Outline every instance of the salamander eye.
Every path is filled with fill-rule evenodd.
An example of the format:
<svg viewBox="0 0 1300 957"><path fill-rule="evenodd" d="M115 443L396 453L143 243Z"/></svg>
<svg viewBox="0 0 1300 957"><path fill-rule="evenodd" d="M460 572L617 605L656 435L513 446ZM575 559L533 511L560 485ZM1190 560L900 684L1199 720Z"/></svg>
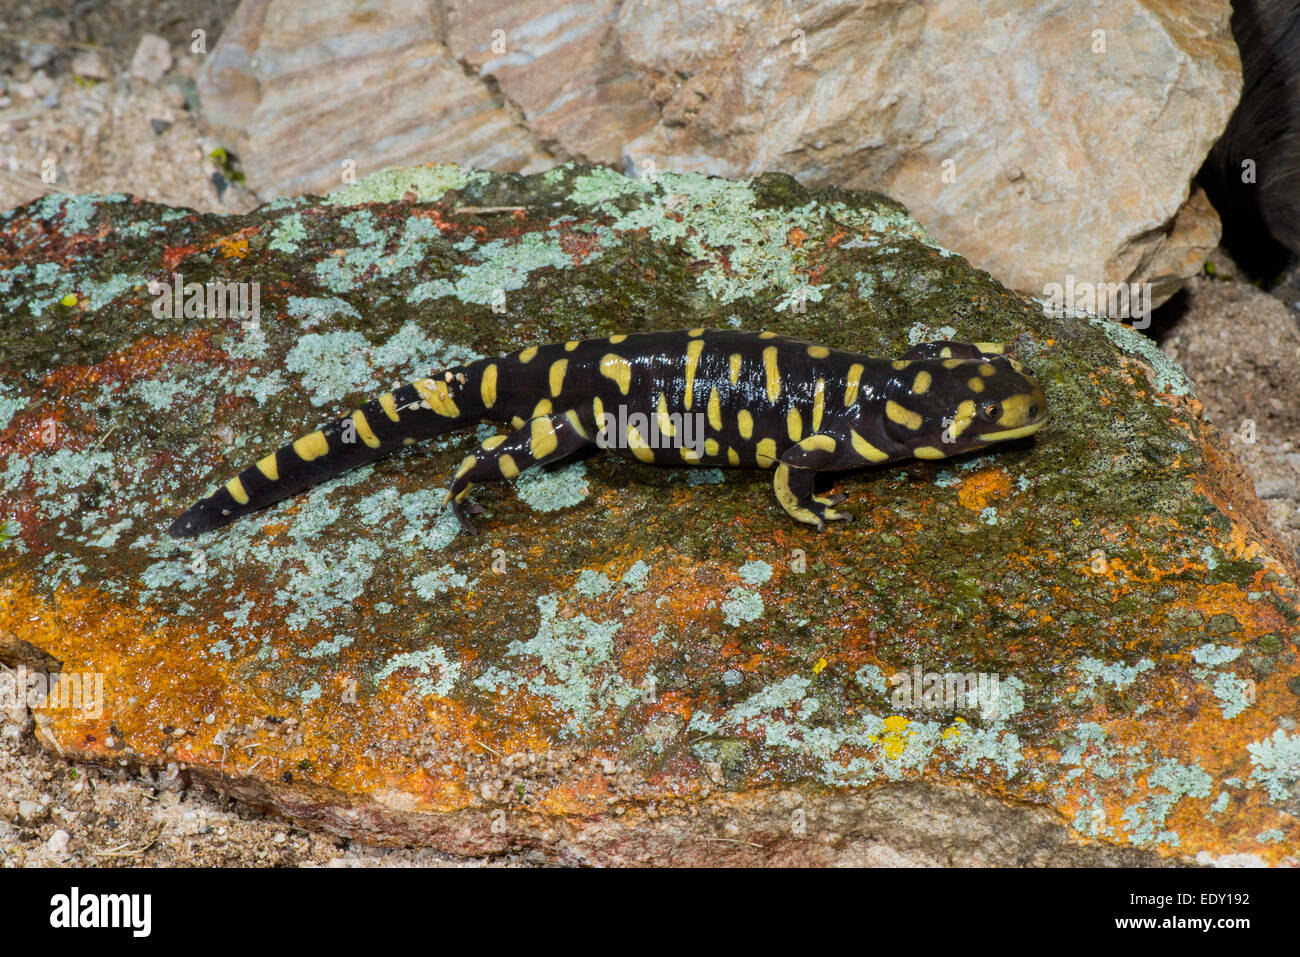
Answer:
<svg viewBox="0 0 1300 957"><path fill-rule="evenodd" d="M978 411L979 417L984 421L990 422L995 421L1000 417L1002 409L1000 403L993 401L982 403Z"/></svg>

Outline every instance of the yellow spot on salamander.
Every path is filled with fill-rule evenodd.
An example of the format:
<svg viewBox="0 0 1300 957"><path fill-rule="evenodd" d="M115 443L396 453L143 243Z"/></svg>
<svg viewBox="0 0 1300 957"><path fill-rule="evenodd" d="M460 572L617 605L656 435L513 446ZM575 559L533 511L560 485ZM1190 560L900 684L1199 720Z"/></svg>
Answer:
<svg viewBox="0 0 1300 957"><path fill-rule="evenodd" d="M760 333L759 337L763 339L767 339L774 338L777 334L769 331L765 331Z"/></svg>
<svg viewBox="0 0 1300 957"><path fill-rule="evenodd" d="M654 463L654 453L644 438L634 426L628 425L627 431L628 446L639 461L646 463Z"/></svg>
<svg viewBox="0 0 1300 957"><path fill-rule="evenodd" d="M245 505L249 503L249 497L240 479L236 477L231 479L227 482L225 487L234 500L241 505Z"/></svg>
<svg viewBox="0 0 1300 957"><path fill-rule="evenodd" d="M582 425L577 412L573 410L570 410L565 413L567 420L573 428L582 438L586 439L591 438Z"/></svg>
<svg viewBox="0 0 1300 957"><path fill-rule="evenodd" d="M776 445L774 440L770 438L764 438L757 444L755 452L756 460L758 467L763 468L770 468L776 461Z"/></svg>
<svg viewBox="0 0 1300 957"><path fill-rule="evenodd" d="M809 356L819 359L827 357L830 351L827 347L819 345L811 345L806 350Z"/></svg>
<svg viewBox="0 0 1300 957"><path fill-rule="evenodd" d="M612 344L617 344L622 342L627 339L627 334L615 334L608 337L608 341Z"/></svg>
<svg viewBox="0 0 1300 957"><path fill-rule="evenodd" d="M455 473L455 478L459 478L468 473L477 463L477 458L472 454L465 457Z"/></svg>
<svg viewBox="0 0 1300 957"><path fill-rule="evenodd" d="M539 346L531 346L521 351L518 355L519 361L524 364L528 363L537 355Z"/></svg>
<svg viewBox="0 0 1300 957"><path fill-rule="evenodd" d="M377 401L389 419L394 422L400 421L394 397L391 392L380 395Z"/></svg>
<svg viewBox="0 0 1300 957"><path fill-rule="evenodd" d="M983 379L977 376L968 380L967 385L974 392L979 393L983 391L985 387Z"/></svg>
<svg viewBox="0 0 1300 957"><path fill-rule="evenodd" d="M601 360L599 366L600 373L617 384L621 393L626 396L630 389L631 367L629 360L612 353L604 356Z"/></svg>
<svg viewBox="0 0 1300 957"><path fill-rule="evenodd" d="M564 379L567 369L568 363L568 359L559 359L552 363L549 372L549 384L552 397L558 397L561 393Z"/></svg>
<svg viewBox="0 0 1300 957"><path fill-rule="evenodd" d="M859 363L853 363L850 368L847 377L847 382L844 401L845 408L852 406L856 401L858 396L860 385L860 380L864 370L864 366Z"/></svg>
<svg viewBox="0 0 1300 957"><path fill-rule="evenodd" d="M986 377L994 375L996 368L990 363L981 363L978 368L979 375Z"/></svg>
<svg viewBox="0 0 1300 957"><path fill-rule="evenodd" d="M800 448L806 451L823 451L834 452L837 446L836 440L832 436L821 434L814 434L803 439L798 443Z"/></svg>
<svg viewBox="0 0 1300 957"><path fill-rule="evenodd" d="M1006 353L1007 343L977 342L973 344L981 353L1001 355Z"/></svg>
<svg viewBox="0 0 1300 957"><path fill-rule="evenodd" d="M322 431L318 430L296 440L292 446L296 454L304 461L311 461L326 455L330 452L328 443Z"/></svg>
<svg viewBox="0 0 1300 957"><path fill-rule="evenodd" d="M487 366L483 371L480 386L482 400L486 408L492 408L496 402L497 394L497 386L498 366L493 363Z"/></svg>
<svg viewBox="0 0 1300 957"><path fill-rule="evenodd" d="M685 410L691 410L693 402L693 388L698 366L698 362L705 344L700 340L694 340L688 344L685 371L685 383L684 404Z"/></svg>
<svg viewBox="0 0 1300 957"><path fill-rule="evenodd" d="M943 365L944 368L950 370L960 367L966 360L948 358L944 360Z"/></svg>
<svg viewBox="0 0 1300 957"><path fill-rule="evenodd" d="M910 366L911 362L910 360L893 360L891 364L892 368L896 371L904 371Z"/></svg>
<svg viewBox="0 0 1300 957"><path fill-rule="evenodd" d="M406 437L402 440L404 446L409 446L415 444L415 439L411 437Z"/></svg>
<svg viewBox="0 0 1300 957"><path fill-rule="evenodd" d="M718 455L720 448L719 444L716 439L708 438L705 442L705 451L708 456L714 456Z"/></svg>
<svg viewBox="0 0 1300 957"><path fill-rule="evenodd" d="M549 418L539 417L532 420L530 426L530 452L534 460L539 461L554 452L558 445L557 438L554 427Z"/></svg>
<svg viewBox="0 0 1300 957"><path fill-rule="evenodd" d="M278 481L279 477L276 455L274 452L257 461L256 466L263 476L272 481Z"/></svg>
<svg viewBox="0 0 1300 957"><path fill-rule="evenodd" d="M593 414L598 426L603 425L602 420L604 416L604 409L602 400L598 397L595 397L592 404L593 410Z"/></svg>
<svg viewBox="0 0 1300 957"><path fill-rule="evenodd" d="M699 327L688 330L688 335L691 337L697 337L702 335L704 331L704 327Z"/></svg>
<svg viewBox="0 0 1300 957"><path fill-rule="evenodd" d="M729 356L729 380L732 385L736 385L741 371L742 357L739 353L734 353Z"/></svg>
<svg viewBox="0 0 1300 957"><path fill-rule="evenodd" d="M740 435L747 440L751 438L753 434L753 418L751 413L747 410L741 410L737 415L737 425Z"/></svg>
<svg viewBox="0 0 1300 957"><path fill-rule="evenodd" d="M888 460L889 455L870 443L855 430L851 430L851 440L854 450L865 459L874 463L882 462Z"/></svg>
<svg viewBox="0 0 1300 957"><path fill-rule="evenodd" d="M815 432L820 430L824 409L825 379L819 378L815 380L814 393L814 399L811 428Z"/></svg>
<svg viewBox="0 0 1300 957"><path fill-rule="evenodd" d="M976 412L975 403L971 400L965 400L959 404L956 413L946 431L950 439L955 441L970 425L974 419Z"/></svg>
<svg viewBox="0 0 1300 957"><path fill-rule="evenodd" d="M680 449L680 454L683 460L689 463L697 463L701 460L701 456L694 448L687 446L682 446Z"/></svg>
<svg viewBox="0 0 1300 957"><path fill-rule="evenodd" d="M946 346L941 349L939 354L941 358L951 358L953 354L951 348Z"/></svg>
<svg viewBox="0 0 1300 957"><path fill-rule="evenodd" d="M537 403L529 417L530 419L549 415L552 410L552 404L550 399L543 399Z"/></svg>
<svg viewBox="0 0 1300 957"><path fill-rule="evenodd" d="M659 429L661 433L673 437L676 433L676 428L671 419L667 405L665 393L661 391L658 398L657 415Z"/></svg>
<svg viewBox="0 0 1300 957"><path fill-rule="evenodd" d="M577 348L579 344L579 340L570 340L566 342L564 347L565 351L572 352Z"/></svg>
<svg viewBox="0 0 1300 957"><path fill-rule="evenodd" d="M801 438L803 433L802 418L798 410L792 408L787 414L787 427L789 436L791 440L796 442Z"/></svg>
<svg viewBox="0 0 1300 957"><path fill-rule="evenodd" d="M381 445L380 441L371 428L362 410L358 409L352 413L351 418L357 433L369 448L377 448Z"/></svg>
<svg viewBox="0 0 1300 957"><path fill-rule="evenodd" d="M734 467L738 467L741 462L739 454L737 453L735 449L729 446L727 450L727 456L729 464Z"/></svg>
<svg viewBox="0 0 1300 957"><path fill-rule="evenodd" d="M716 431L720 431L723 427L723 423L720 402L720 397L717 391L716 387L711 389L707 410L707 416L710 426Z"/></svg>
<svg viewBox="0 0 1300 957"><path fill-rule="evenodd" d="M924 422L919 414L908 409L891 400L886 403L886 415L890 420L911 430L919 430Z"/></svg>
<svg viewBox="0 0 1300 957"><path fill-rule="evenodd" d="M912 385L912 393L918 395L924 394L929 389L932 379L931 374L927 371L921 371L916 376Z"/></svg>
<svg viewBox="0 0 1300 957"><path fill-rule="evenodd" d="M766 388L769 401L775 402L780 394L781 381L777 363L777 348L773 346L763 349L763 359L766 372Z"/></svg>
<svg viewBox="0 0 1300 957"><path fill-rule="evenodd" d="M913 454L916 458L930 460L945 458L947 454L936 448L931 446L921 446L914 449Z"/></svg>
<svg viewBox="0 0 1300 957"><path fill-rule="evenodd" d="M414 386L424 402L428 404L429 408L440 416L452 418L459 416L459 411L451 396L446 381L439 379L426 378L414 381Z"/></svg>
<svg viewBox="0 0 1300 957"><path fill-rule="evenodd" d="M498 467L503 477L507 479L512 479L519 475L520 471L512 456L508 454L500 456L498 463Z"/></svg>
<svg viewBox="0 0 1300 957"><path fill-rule="evenodd" d="M485 440L482 444L482 448L489 451L496 448L506 441L507 436L501 435L495 435Z"/></svg>

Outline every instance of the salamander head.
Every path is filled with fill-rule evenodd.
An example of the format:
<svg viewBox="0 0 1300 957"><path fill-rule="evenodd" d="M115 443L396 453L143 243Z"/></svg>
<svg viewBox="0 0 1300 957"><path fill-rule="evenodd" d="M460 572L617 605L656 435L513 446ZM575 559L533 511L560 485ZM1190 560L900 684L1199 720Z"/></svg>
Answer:
<svg viewBox="0 0 1300 957"><path fill-rule="evenodd" d="M902 448L917 458L943 458L999 442L1031 435L1045 424L1049 416L1045 394L1017 360L1002 356L991 356L978 359L916 360L895 363L894 374L885 390L886 402L885 432Z"/></svg>

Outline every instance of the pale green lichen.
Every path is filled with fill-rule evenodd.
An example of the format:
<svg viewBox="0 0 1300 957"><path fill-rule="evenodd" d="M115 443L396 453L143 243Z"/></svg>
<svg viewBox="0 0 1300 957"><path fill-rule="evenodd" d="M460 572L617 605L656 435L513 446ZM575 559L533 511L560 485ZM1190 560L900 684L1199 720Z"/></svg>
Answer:
<svg viewBox="0 0 1300 957"><path fill-rule="evenodd" d="M466 589L472 587L472 583L463 573L457 572L450 564L445 564L436 569L415 578L410 582L417 595L423 600L430 601L453 589Z"/></svg>
<svg viewBox="0 0 1300 957"><path fill-rule="evenodd" d="M409 193L414 193L420 203L435 202L450 190L463 188L472 183L486 181L490 174L480 171L466 171L453 164L434 164L420 167L392 167L383 169L331 192L323 198L326 203L338 206L350 206L401 201Z"/></svg>
<svg viewBox="0 0 1300 957"><path fill-rule="evenodd" d="M590 487L586 477L586 466L580 462L574 462L562 467L553 469L537 468L524 472L515 483L516 495L535 511L548 512L577 505L586 499L590 493Z"/></svg>
<svg viewBox="0 0 1300 957"><path fill-rule="evenodd" d="M730 589L722 605L725 623L731 627L735 627L747 622L754 621L761 617L765 609L764 603L761 597L756 593L747 589L737 587Z"/></svg>
<svg viewBox="0 0 1300 957"><path fill-rule="evenodd" d="M298 252L299 244L308 235L301 214L296 213L283 217L276 225L267 244L269 248L286 254L294 254Z"/></svg>
<svg viewBox="0 0 1300 957"><path fill-rule="evenodd" d="M406 299L413 305L443 297L452 297L462 302L483 305L504 304L500 298L504 293L526 287L533 272L545 268L572 268L573 260L553 235L529 232L515 240L494 240L478 247L474 257L480 260L477 264L454 267L452 278L423 282L413 288Z"/></svg>
<svg viewBox="0 0 1300 957"><path fill-rule="evenodd" d="M606 594L614 585L607 576L601 573L585 569L580 572L573 589L585 597L594 599Z"/></svg>
<svg viewBox="0 0 1300 957"><path fill-rule="evenodd" d="M739 578L747 584L755 587L765 584L772 578L774 568L768 563L761 560L752 560L742 565L738 571Z"/></svg>
<svg viewBox="0 0 1300 957"><path fill-rule="evenodd" d="M1225 719L1235 718L1253 703L1253 683L1230 674L1222 673L1216 676L1212 687Z"/></svg>
<svg viewBox="0 0 1300 957"><path fill-rule="evenodd" d="M374 677L374 684L378 686L401 670L413 669L416 674L411 683L417 693L421 696L446 697L451 693L461 672L460 662L451 662L442 647L435 645L422 650L398 654L389 659Z"/></svg>
<svg viewBox="0 0 1300 957"><path fill-rule="evenodd" d="M1300 734L1287 734L1280 728L1275 730L1271 737L1246 745L1251 757L1252 767L1251 780L1265 787L1272 802L1280 802L1293 797L1293 792L1300 779Z"/></svg>
<svg viewBox="0 0 1300 957"><path fill-rule="evenodd" d="M1193 659L1201 664L1211 667L1232 662L1242 654L1242 649L1229 646L1223 646L1212 643L1207 643L1192 650Z"/></svg>
<svg viewBox="0 0 1300 957"><path fill-rule="evenodd" d="M1147 658L1141 658L1130 667L1122 662L1107 663L1091 657L1083 657L1076 664L1082 686L1078 694L1080 699L1095 697L1098 685L1108 685L1116 691L1123 691L1134 683L1140 674L1154 669L1155 665L1153 661Z"/></svg>
<svg viewBox="0 0 1300 957"><path fill-rule="evenodd" d="M408 379L425 376L435 371L473 362L482 356L472 350L437 339L430 339L414 322L407 323L385 343L372 346L364 336L356 332L308 333L299 338L284 360L284 366L290 372L301 374L301 387L308 391L313 405L335 404L358 393L375 393L384 388L392 375ZM382 380L378 376L382 369L391 373Z"/></svg>
<svg viewBox="0 0 1300 957"><path fill-rule="evenodd" d="M1179 365L1164 354L1152 339L1124 324L1108 318L1089 316L1088 321L1097 326L1121 349L1145 361L1153 370L1153 385L1157 392L1181 396L1195 396L1194 388Z"/></svg>
<svg viewBox="0 0 1300 957"><path fill-rule="evenodd" d="M307 653L309 658L317 659L338 654L344 648L353 644L354 639L347 635L339 634L330 639L324 639L316 643Z"/></svg>

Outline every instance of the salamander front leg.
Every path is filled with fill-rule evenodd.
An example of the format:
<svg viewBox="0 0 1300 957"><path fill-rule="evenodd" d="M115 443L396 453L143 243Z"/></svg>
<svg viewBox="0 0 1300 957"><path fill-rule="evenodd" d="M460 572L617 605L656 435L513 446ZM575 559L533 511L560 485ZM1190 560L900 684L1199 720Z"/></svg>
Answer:
<svg viewBox="0 0 1300 957"><path fill-rule="evenodd" d="M466 501L472 484L513 479L525 469L560 459L590 444L591 427L574 412L540 416L532 419L510 435L496 435L486 440L471 454L466 457L458 468L445 500L450 506L462 529L472 534L478 533L467 515L483 513L482 508Z"/></svg>
<svg viewBox="0 0 1300 957"><path fill-rule="evenodd" d="M852 521L853 514L833 507L847 500L844 494L816 495L814 491L817 472L855 467L858 463L849 456L850 445L827 434L814 434L805 438L782 453L774 477L774 489L781 504L793 518L823 530L827 521Z"/></svg>

